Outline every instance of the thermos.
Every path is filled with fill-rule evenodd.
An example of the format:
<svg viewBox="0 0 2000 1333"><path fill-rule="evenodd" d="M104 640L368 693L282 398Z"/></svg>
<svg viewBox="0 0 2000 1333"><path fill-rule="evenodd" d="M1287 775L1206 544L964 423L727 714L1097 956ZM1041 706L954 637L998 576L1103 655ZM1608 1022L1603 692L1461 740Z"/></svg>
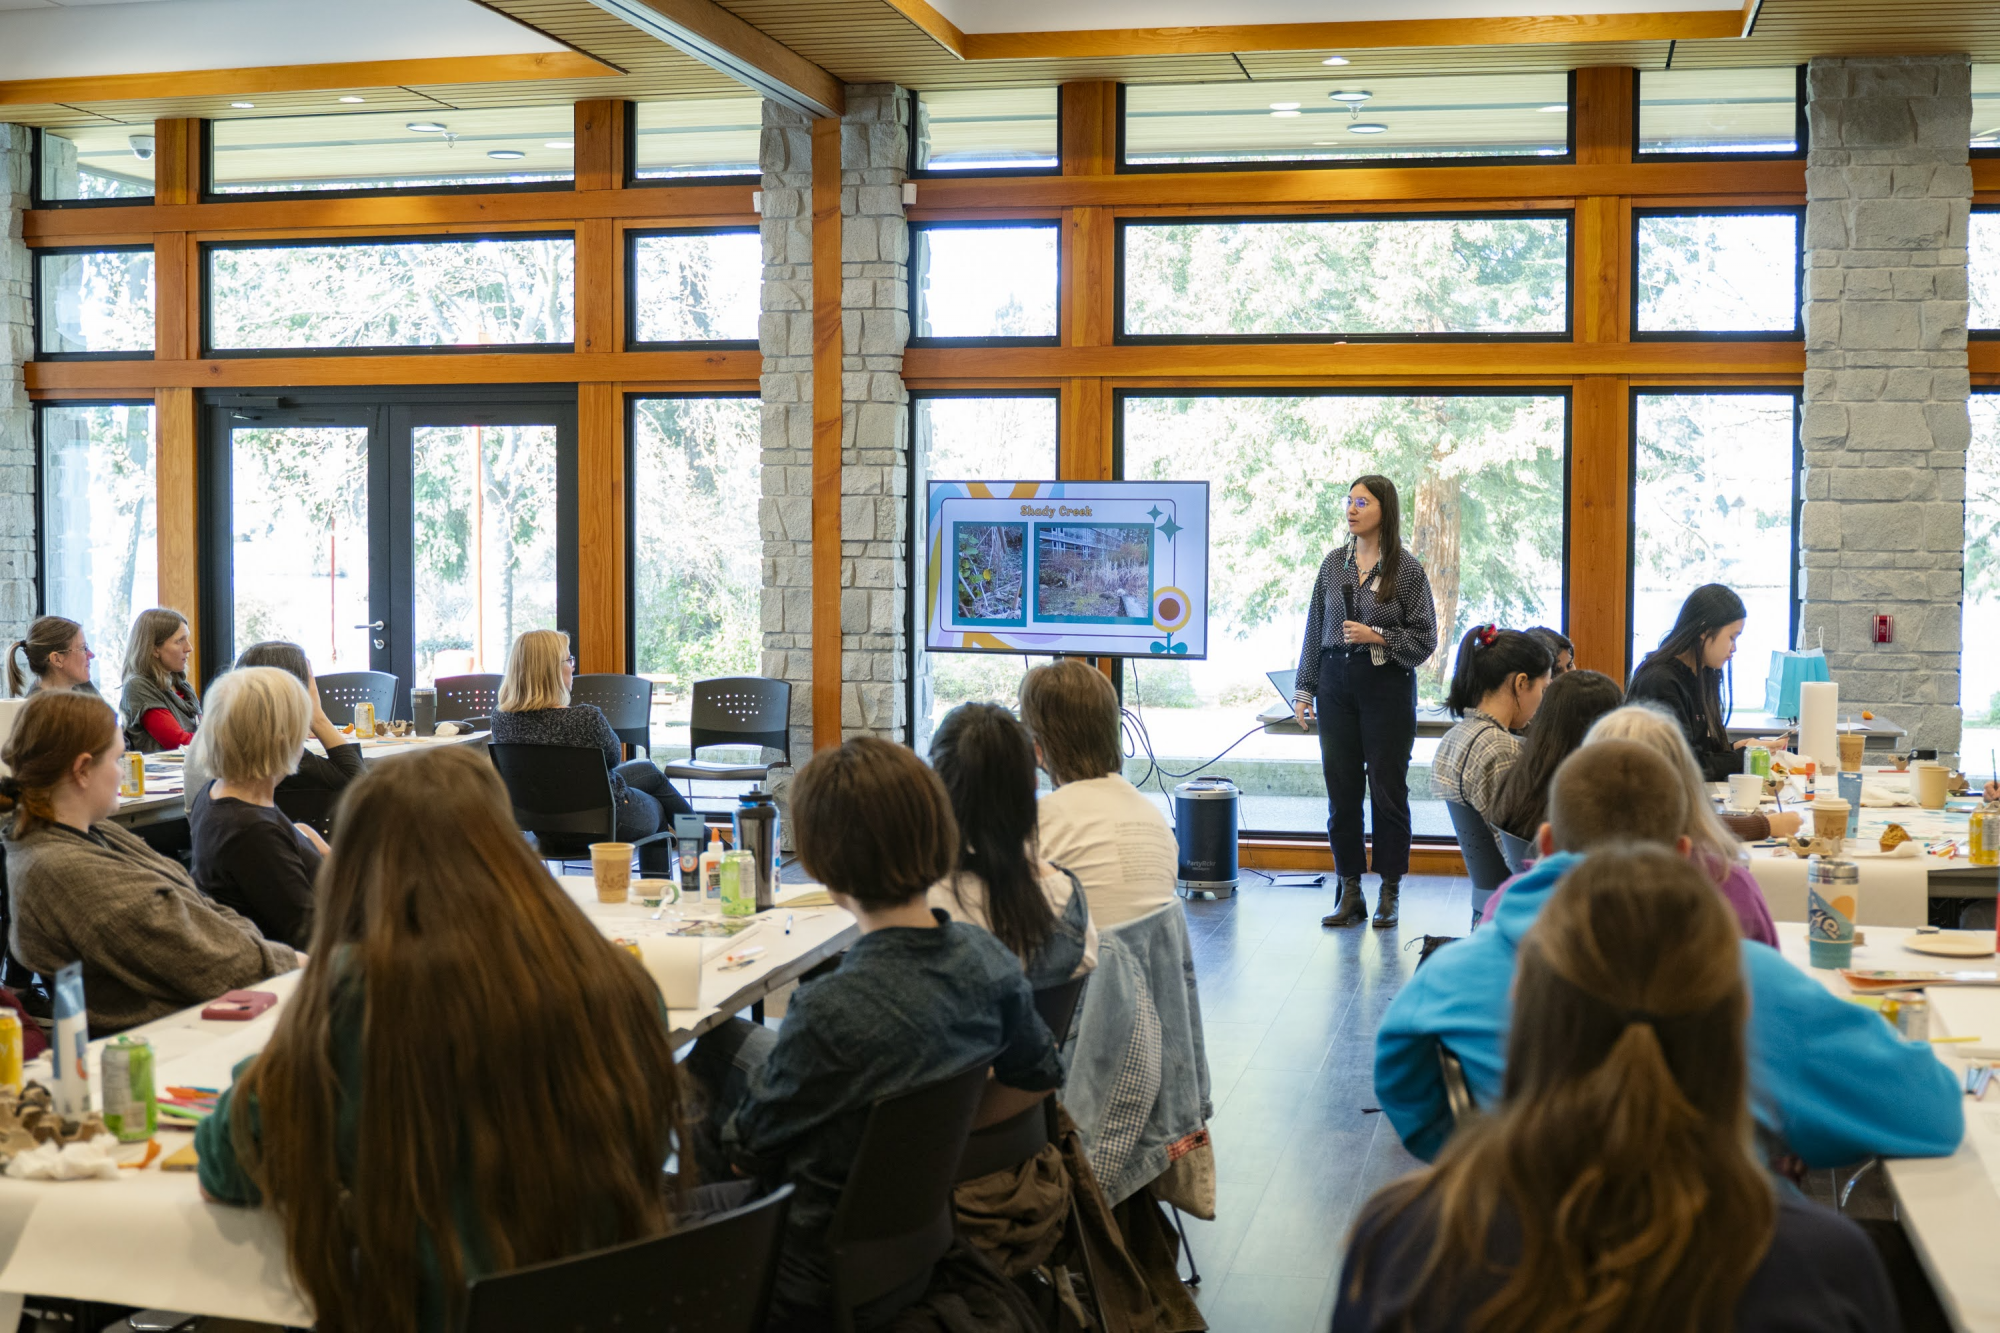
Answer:
<svg viewBox="0 0 2000 1333"><path fill-rule="evenodd" d="M420 737L434 736L436 726L437 694L434 688L420 687L412 689L411 698L415 734Z"/></svg>
<svg viewBox="0 0 2000 1333"><path fill-rule="evenodd" d="M739 798L740 804L734 815L735 848L752 854L755 866L755 904L758 911L769 910L774 904L778 859L778 814L770 793L759 787L754 787Z"/></svg>

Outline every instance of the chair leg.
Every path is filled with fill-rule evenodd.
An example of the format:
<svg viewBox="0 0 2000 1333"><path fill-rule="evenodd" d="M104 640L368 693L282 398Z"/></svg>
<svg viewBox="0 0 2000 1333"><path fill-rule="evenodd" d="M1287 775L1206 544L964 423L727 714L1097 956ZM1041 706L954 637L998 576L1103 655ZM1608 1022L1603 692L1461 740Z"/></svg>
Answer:
<svg viewBox="0 0 2000 1333"><path fill-rule="evenodd" d="M753 1002L751 1009L752 1021L760 1026L764 1025L766 1014L765 1001L761 998Z"/></svg>
<svg viewBox="0 0 2000 1333"><path fill-rule="evenodd" d="M1198 1287L1202 1281L1185 1228L1181 1211L1170 1204L1170 1208L1183 1251L1187 1256L1190 1275L1185 1281L1187 1286Z"/></svg>

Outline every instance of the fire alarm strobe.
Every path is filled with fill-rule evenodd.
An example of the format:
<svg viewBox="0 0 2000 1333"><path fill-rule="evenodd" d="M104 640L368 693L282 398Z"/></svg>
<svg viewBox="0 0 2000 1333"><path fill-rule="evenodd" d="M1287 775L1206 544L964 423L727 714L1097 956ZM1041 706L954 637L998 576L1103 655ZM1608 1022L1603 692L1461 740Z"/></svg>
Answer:
<svg viewBox="0 0 2000 1333"><path fill-rule="evenodd" d="M1892 616L1885 614L1879 614L1874 617L1874 628L1873 641L1877 644L1890 644L1893 640L1893 625Z"/></svg>

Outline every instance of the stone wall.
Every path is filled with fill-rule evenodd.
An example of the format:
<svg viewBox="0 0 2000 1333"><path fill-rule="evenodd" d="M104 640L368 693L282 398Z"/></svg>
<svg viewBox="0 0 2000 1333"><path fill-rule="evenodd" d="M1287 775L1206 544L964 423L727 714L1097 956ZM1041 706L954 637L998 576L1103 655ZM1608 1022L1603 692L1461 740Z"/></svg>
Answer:
<svg viewBox="0 0 2000 1333"><path fill-rule="evenodd" d="M20 637L36 612L33 426L23 366L33 355L31 260L23 241L23 216L29 204L31 131L24 127L0 124L0 642L9 643Z"/></svg>
<svg viewBox="0 0 2000 1333"><path fill-rule="evenodd" d="M1968 59L1961 56L1815 58L1808 71L1810 134L1804 315L1807 361L1803 418L1802 647L1824 641L1845 710L1871 708L1907 727L1915 744L1955 754L1960 738L1959 679L1965 465L1969 440L1967 348L1967 233L1971 188L1967 153L1971 113ZM1894 643L1872 643L1875 615L1894 616Z"/></svg>

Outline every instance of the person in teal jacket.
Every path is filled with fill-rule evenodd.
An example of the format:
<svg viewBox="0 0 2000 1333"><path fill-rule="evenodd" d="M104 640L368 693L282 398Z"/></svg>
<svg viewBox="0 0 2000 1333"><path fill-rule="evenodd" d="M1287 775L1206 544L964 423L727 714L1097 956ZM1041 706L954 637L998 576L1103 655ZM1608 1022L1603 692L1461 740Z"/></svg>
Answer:
<svg viewBox="0 0 2000 1333"><path fill-rule="evenodd" d="M1551 785L1550 817L1537 838L1544 858L1512 883L1489 927L1441 949L1417 970L1392 1003L1377 1033L1375 1072L1376 1097L1409 1151L1426 1161L1434 1158L1453 1129L1440 1069L1440 1044L1458 1057L1476 1104L1491 1107L1501 1102L1515 963L1520 943L1567 872L1590 847L1611 841L1677 842L1681 811L1667 811L1674 784L1662 760L1632 743L1605 741L1583 747L1562 766ZM1810 1167L1835 1167L1868 1158L1942 1156L1954 1153L1963 1135L1962 1087L1927 1044L1905 1042L1875 1012L1839 998L1775 950L1746 941L1739 945L1750 994L1750 1066L1753 1113L1759 1125Z"/></svg>

